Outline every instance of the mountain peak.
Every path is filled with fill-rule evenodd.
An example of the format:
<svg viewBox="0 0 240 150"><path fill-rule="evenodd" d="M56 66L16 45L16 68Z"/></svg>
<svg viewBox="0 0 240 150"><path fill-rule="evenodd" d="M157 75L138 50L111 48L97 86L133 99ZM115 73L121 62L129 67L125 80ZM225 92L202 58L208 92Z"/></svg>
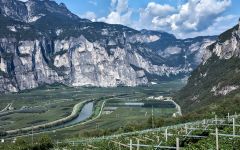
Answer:
<svg viewBox="0 0 240 150"><path fill-rule="evenodd" d="M25 2L24 2L17 0L0 0L0 11L4 16L12 18L12 19L24 22L34 22L41 18L41 17L45 16L49 14L56 14L66 16L69 18L74 19L79 19L79 17L70 12L67 8L65 4L61 3L59 4L52 0L29 0Z"/></svg>
<svg viewBox="0 0 240 150"><path fill-rule="evenodd" d="M238 21L239 31L240 29L240 16Z"/></svg>

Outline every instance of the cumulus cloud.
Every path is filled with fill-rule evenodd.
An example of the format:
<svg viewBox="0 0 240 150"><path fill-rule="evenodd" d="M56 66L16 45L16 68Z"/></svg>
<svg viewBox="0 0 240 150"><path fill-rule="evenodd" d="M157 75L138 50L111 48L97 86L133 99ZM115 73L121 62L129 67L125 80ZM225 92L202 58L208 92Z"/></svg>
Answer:
<svg viewBox="0 0 240 150"><path fill-rule="evenodd" d="M153 18L152 23L157 27L165 29L169 29L173 31L182 32L191 32L202 31L206 29L211 25L213 24L215 19L219 17L231 4L231 0L189 0L188 2L180 6L178 11L175 13L171 15L167 16L160 16L158 15Z"/></svg>
<svg viewBox="0 0 240 150"><path fill-rule="evenodd" d="M111 5L112 9L108 16L106 17L99 18L98 21L101 21L106 22L110 24L118 24L129 25L131 24L131 20L132 12L129 8L128 4L128 0L111 0Z"/></svg>
<svg viewBox="0 0 240 150"><path fill-rule="evenodd" d="M227 9L231 4L231 0L187 0L183 1L176 6L172 6L168 4L162 4L155 2L149 2L144 8L134 9L130 8L128 4L128 0L111 0L110 7L110 12L105 16L97 18L95 13L91 12L88 12L80 16L95 21L100 21L112 24L121 24L129 26L136 29L142 29L161 30L169 32L174 34L180 38L184 38L196 36L201 35L208 35L218 34L222 32L236 23L236 16L229 15L223 17Z"/></svg>
<svg viewBox="0 0 240 150"><path fill-rule="evenodd" d="M188 37L192 37L208 35L217 35L222 32L227 30L231 27L232 27L237 24L236 23L239 17L238 15L224 15L226 16L221 16L217 18L213 21L212 25L211 25L206 29L202 31L190 32L187 33L187 34L183 32L177 32L178 37L183 37L181 38Z"/></svg>
<svg viewBox="0 0 240 150"><path fill-rule="evenodd" d="M150 2L145 9L140 9L140 16L139 20L138 27L139 28L147 26L152 26L152 21L156 16L161 17L165 17L174 13L176 10L175 8L169 5L165 4L164 5L158 4L154 2Z"/></svg>

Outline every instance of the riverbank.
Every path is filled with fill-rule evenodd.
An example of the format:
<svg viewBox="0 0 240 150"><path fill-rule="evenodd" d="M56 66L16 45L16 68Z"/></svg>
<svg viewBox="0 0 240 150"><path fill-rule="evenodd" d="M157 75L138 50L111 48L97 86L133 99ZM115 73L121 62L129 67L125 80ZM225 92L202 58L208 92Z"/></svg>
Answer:
<svg viewBox="0 0 240 150"><path fill-rule="evenodd" d="M77 124L72 125L56 129L57 130L50 130L35 132L30 133L26 134L13 136L12 137L4 138L7 140L15 138L26 137L33 135L38 135L48 133L59 131L64 130L78 126L86 124L94 121L100 117L102 113L106 101L102 101L104 102L101 105L101 107L99 113L93 116L88 119Z"/></svg>
<svg viewBox="0 0 240 150"><path fill-rule="evenodd" d="M79 114L79 113L84 105L89 102L94 101L92 100L85 100L87 101L83 101L75 105L73 108L71 115L68 116L64 118L51 122L43 124L30 127L27 127L19 129L12 130L6 131L7 135L12 135L26 133L32 131L44 130L45 129L50 128L63 124L76 118Z"/></svg>

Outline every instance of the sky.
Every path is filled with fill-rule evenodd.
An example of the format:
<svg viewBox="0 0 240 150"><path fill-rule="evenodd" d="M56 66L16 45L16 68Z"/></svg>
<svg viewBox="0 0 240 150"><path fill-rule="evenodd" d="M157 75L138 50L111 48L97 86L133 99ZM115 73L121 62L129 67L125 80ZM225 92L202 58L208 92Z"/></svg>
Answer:
<svg viewBox="0 0 240 150"><path fill-rule="evenodd" d="M69 10L81 17L89 19L93 21L99 21L108 23L113 24L122 24L133 28L139 30L141 29L158 30L164 31L172 33L179 38L186 38L198 36L209 35L217 35L237 24L238 20L240 16L240 0L54 0L59 3L63 2L67 6Z"/></svg>

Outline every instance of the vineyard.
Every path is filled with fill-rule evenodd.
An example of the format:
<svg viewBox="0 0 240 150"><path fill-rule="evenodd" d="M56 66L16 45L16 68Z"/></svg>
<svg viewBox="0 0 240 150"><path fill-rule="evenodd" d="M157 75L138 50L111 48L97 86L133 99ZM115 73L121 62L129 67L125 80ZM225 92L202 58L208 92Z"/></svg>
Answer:
<svg viewBox="0 0 240 150"><path fill-rule="evenodd" d="M56 147L60 148L81 149L99 149L106 150L104 149L113 150L119 149L124 150L137 150L141 149L145 150L160 149L177 149L175 150L184 149L188 150L197 149L223 149L225 150L240 149L240 124L239 115L234 115L230 116L229 114L224 118L218 118L216 115L215 118L209 119L205 119L201 121L192 122L165 127L134 132L115 135L103 137L86 139L80 140L69 140L62 142L57 142Z"/></svg>

